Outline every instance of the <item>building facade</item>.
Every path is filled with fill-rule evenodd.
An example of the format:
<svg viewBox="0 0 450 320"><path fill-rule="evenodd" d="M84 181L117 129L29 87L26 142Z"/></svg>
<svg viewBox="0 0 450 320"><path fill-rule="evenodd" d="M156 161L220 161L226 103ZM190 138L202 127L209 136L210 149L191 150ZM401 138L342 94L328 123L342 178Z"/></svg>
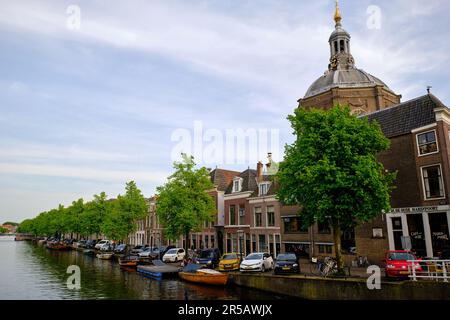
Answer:
<svg viewBox="0 0 450 320"><path fill-rule="evenodd" d="M391 141L391 148L380 155L380 160L388 170L397 172L396 188L393 192L391 201L392 211L386 214L385 225L384 229L387 247L392 250L407 249L412 249L421 257L440 257L444 251L450 249L449 237L450 233L450 208L449 204L450 188L450 110L434 96L430 94L403 103L386 110L369 115L369 120L379 122L384 133Z"/></svg>

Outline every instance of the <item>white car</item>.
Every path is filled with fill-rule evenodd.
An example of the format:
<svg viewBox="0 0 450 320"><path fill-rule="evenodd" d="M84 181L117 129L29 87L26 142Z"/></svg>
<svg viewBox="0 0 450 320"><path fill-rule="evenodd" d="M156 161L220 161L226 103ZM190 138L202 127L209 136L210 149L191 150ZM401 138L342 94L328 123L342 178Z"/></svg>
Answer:
<svg viewBox="0 0 450 320"><path fill-rule="evenodd" d="M242 272L251 271L255 271L264 272L267 270L273 270L274 268L274 262L272 257L267 253L253 253L251 254L250 254L241 262L240 267L240 271Z"/></svg>
<svg viewBox="0 0 450 320"><path fill-rule="evenodd" d="M181 261L184 259L185 255L185 250L181 248L174 248L169 250L164 254L163 258L163 262L176 262Z"/></svg>
<svg viewBox="0 0 450 320"><path fill-rule="evenodd" d="M112 243L108 240L102 240L100 241L96 244L94 248L98 250L100 250L104 247L112 245L110 244Z"/></svg>

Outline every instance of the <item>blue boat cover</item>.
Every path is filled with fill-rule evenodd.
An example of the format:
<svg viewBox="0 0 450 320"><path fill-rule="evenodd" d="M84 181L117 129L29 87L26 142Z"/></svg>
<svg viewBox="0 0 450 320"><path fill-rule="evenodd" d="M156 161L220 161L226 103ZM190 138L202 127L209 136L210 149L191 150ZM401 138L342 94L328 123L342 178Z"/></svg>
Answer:
<svg viewBox="0 0 450 320"><path fill-rule="evenodd" d="M183 272L189 272L194 273L198 270L202 268L202 266L197 264L190 264L192 263L188 264L183 268Z"/></svg>

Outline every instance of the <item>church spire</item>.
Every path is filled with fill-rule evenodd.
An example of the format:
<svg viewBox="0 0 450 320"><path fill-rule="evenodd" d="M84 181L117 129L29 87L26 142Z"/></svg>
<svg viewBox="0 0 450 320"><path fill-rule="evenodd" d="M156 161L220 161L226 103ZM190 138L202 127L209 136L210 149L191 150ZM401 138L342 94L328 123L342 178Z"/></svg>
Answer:
<svg viewBox="0 0 450 320"><path fill-rule="evenodd" d="M338 0L335 0L336 5L335 9L334 20L336 24L335 29L331 35L329 40L330 46L330 59L329 70L346 69L350 69L354 67L354 60L351 54L350 47L350 34L344 30L341 24L342 18Z"/></svg>
<svg viewBox="0 0 450 320"><path fill-rule="evenodd" d="M341 26L342 17L341 14L339 6L338 0L336 0L336 8L334 18L335 24L336 22L336 27Z"/></svg>

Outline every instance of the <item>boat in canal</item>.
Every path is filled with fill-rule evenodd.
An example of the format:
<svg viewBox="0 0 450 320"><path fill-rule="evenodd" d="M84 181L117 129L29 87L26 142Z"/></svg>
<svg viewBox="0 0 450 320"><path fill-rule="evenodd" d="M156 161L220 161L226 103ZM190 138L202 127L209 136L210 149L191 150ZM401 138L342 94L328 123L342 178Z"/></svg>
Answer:
<svg viewBox="0 0 450 320"><path fill-rule="evenodd" d="M53 241L54 242L47 242L46 247L49 249L53 250L57 250L62 251L69 250L71 249L69 245L65 243L61 242L57 242Z"/></svg>
<svg viewBox="0 0 450 320"><path fill-rule="evenodd" d="M138 265L137 268L137 272L147 277L158 280L161 280L165 278L175 277L178 276L179 268L175 266L168 265L163 262L160 260L154 260L153 263L154 265L150 266L146 265Z"/></svg>
<svg viewBox="0 0 450 320"><path fill-rule="evenodd" d="M136 267L139 261L139 256L137 255L128 255L120 257L119 258L119 265L122 267Z"/></svg>
<svg viewBox="0 0 450 320"><path fill-rule="evenodd" d="M107 253L99 253L95 256L98 256L96 257L102 260L111 260L114 254L115 253L109 252Z"/></svg>
<svg viewBox="0 0 450 320"><path fill-rule="evenodd" d="M218 271L210 269L199 268L199 265L188 264L183 270L179 272L179 277L184 280L190 282L201 284L212 285L220 285L225 286L228 280L228 274L222 273Z"/></svg>
<svg viewBox="0 0 450 320"><path fill-rule="evenodd" d="M95 250L91 249L86 249L82 252L86 255L95 255Z"/></svg>

